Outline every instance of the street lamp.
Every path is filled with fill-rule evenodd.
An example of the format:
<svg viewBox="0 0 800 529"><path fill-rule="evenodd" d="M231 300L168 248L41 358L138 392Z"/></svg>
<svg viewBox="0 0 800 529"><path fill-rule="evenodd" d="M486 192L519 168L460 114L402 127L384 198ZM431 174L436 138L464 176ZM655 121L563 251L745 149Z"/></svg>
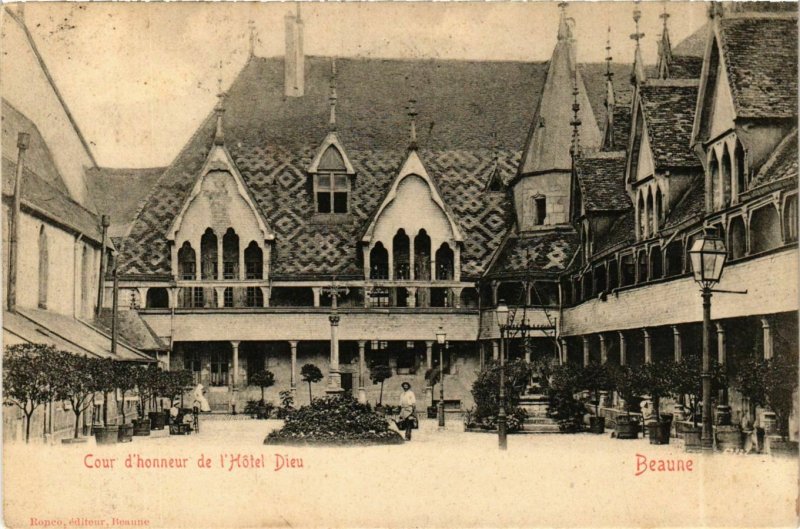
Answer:
<svg viewBox="0 0 800 529"><path fill-rule="evenodd" d="M727 256L726 250L722 239L709 233L705 233L695 240L689 252L695 281L700 285L703 305L702 372L702 423L701 446L705 449L711 449L713 445L711 417L711 384L709 338L711 330L711 299L713 286L720 280Z"/></svg>
<svg viewBox="0 0 800 529"><path fill-rule="evenodd" d="M500 300L495 311L501 339L500 356L499 395L498 429L499 443L499 447L502 451L507 449L507 420L505 406L505 335L508 324L509 309L504 300Z"/></svg>
<svg viewBox="0 0 800 529"><path fill-rule="evenodd" d="M439 372L440 378L439 382L440 386L440 391L439 400L437 404L437 411L438 425L440 429L444 429L445 425L444 404L444 393L443 384L444 380L443 375L443 351L446 340L446 334L440 326L435 338L439 347Z"/></svg>

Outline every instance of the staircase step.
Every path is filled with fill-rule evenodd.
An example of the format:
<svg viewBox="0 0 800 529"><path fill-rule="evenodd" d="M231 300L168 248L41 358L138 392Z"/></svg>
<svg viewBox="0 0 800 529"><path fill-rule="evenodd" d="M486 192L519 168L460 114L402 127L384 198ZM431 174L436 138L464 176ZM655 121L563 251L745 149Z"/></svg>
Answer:
<svg viewBox="0 0 800 529"><path fill-rule="evenodd" d="M531 425L525 424L522 431L525 433L536 434L541 434L560 433L560 430L558 424L533 424Z"/></svg>
<svg viewBox="0 0 800 529"><path fill-rule="evenodd" d="M529 417L524 420L524 424L528 425L529 424L557 424L555 420L551 418L547 417Z"/></svg>

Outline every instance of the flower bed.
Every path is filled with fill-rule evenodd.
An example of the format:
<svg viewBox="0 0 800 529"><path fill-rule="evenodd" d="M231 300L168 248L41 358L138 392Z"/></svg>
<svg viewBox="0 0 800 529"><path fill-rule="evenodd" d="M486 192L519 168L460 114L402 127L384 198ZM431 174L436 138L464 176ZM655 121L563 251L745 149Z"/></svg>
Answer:
<svg viewBox="0 0 800 529"><path fill-rule="evenodd" d="M385 417L375 412L367 405L358 403L356 399L348 395L340 395L315 399L310 404L290 413L281 429L271 432L264 440L264 444L322 445L402 444L404 440L398 432L389 428L389 424Z"/></svg>

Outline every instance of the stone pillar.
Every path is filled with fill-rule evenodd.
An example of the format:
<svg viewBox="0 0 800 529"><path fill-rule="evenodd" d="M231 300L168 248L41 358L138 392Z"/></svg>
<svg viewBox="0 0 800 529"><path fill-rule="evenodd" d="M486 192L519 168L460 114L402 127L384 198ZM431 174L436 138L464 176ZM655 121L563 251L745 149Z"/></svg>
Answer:
<svg viewBox="0 0 800 529"><path fill-rule="evenodd" d="M320 287L312 287L313 299L313 306L316 307L320 307L321 289Z"/></svg>
<svg viewBox="0 0 800 529"><path fill-rule="evenodd" d="M340 318L338 314L331 314L329 318L331 329L330 360L328 393L339 393L342 391L341 384L341 377L339 365L339 356L338 327Z"/></svg>
<svg viewBox="0 0 800 529"><path fill-rule="evenodd" d="M367 403L365 388L365 351L366 341L360 339L358 342L359 357L358 372L358 401L363 404Z"/></svg>
<svg viewBox="0 0 800 529"><path fill-rule="evenodd" d="M216 275L215 280L223 280L223 239L224 233L220 234L217 234L217 250Z"/></svg>
<svg viewBox="0 0 800 529"><path fill-rule="evenodd" d="M411 308L416 307L416 297L417 287L406 287L407 295L407 306Z"/></svg>
<svg viewBox="0 0 800 529"><path fill-rule="evenodd" d="M568 360L568 341L564 338L560 338L559 340L561 347L561 359L560 357L561 364L566 364Z"/></svg>
<svg viewBox="0 0 800 529"><path fill-rule="evenodd" d="M180 289L177 287L171 287L167 289L168 294L169 306L172 309L178 308L179 295Z"/></svg>
<svg viewBox="0 0 800 529"><path fill-rule="evenodd" d="M415 246L414 241L415 237L412 233L409 237L409 277L412 281L416 279L415 268Z"/></svg>
<svg viewBox="0 0 800 529"><path fill-rule="evenodd" d="M364 278L368 280L371 279L371 269L370 254L373 247L371 244L367 244L367 245L363 247L363 268Z"/></svg>
<svg viewBox="0 0 800 529"><path fill-rule="evenodd" d="M461 299L460 299L463 289L462 287L456 287L450 289L451 294L452 298L452 306L455 308L461 308Z"/></svg>
<svg viewBox="0 0 800 529"><path fill-rule="evenodd" d="M230 385L233 390L236 390L239 376L239 349L240 341L231 341L232 353L232 372L231 376Z"/></svg>
<svg viewBox="0 0 800 529"><path fill-rule="evenodd" d="M237 279L241 280L245 280L247 276L246 274L244 256L244 250L240 245L238 255L238 277ZM265 278L269 276L263 275L261 277Z"/></svg>
<svg viewBox="0 0 800 529"><path fill-rule="evenodd" d="M479 348L479 369L483 371L485 364L485 342L479 342L478 346Z"/></svg>
<svg viewBox="0 0 800 529"><path fill-rule="evenodd" d="M644 338L644 362L647 364L652 363L652 346L650 332L646 329L642 329L643 334Z"/></svg>
<svg viewBox="0 0 800 529"><path fill-rule="evenodd" d="M764 359L768 360L773 357L773 341L774 339L771 330L769 319L765 317L761 317L761 321L763 333L763 341Z"/></svg>
<svg viewBox="0 0 800 529"><path fill-rule="evenodd" d="M606 364L608 360L608 353L607 342L606 338L604 334L600 333L599 335L600 345L601 363Z"/></svg>
<svg viewBox="0 0 800 529"><path fill-rule="evenodd" d="M499 340L493 340L492 343L492 357L494 361L498 361L499 359Z"/></svg>
<svg viewBox="0 0 800 529"><path fill-rule="evenodd" d="M622 366L626 365L627 361L626 339L624 334L622 331L618 331L619 337L620 359L620 365Z"/></svg>
<svg viewBox="0 0 800 529"><path fill-rule="evenodd" d="M717 322L716 324L717 340L718 361L721 365L725 365L727 362L726 337L725 330L721 323Z"/></svg>
<svg viewBox="0 0 800 529"><path fill-rule="evenodd" d="M433 350L432 352L434 342L432 341L427 341L425 342L426 346L426 368L431 370L432 366L432 358Z"/></svg>
<svg viewBox="0 0 800 529"><path fill-rule="evenodd" d="M215 287L214 290L216 294L216 308L220 308L224 307L224 295L225 287Z"/></svg>
<svg viewBox="0 0 800 529"><path fill-rule="evenodd" d="M499 300L498 299L498 294L499 282L495 281L492 281L491 285L492 293L492 300L493 306L497 306Z"/></svg>
<svg viewBox="0 0 800 529"><path fill-rule="evenodd" d="M583 344L583 365L585 366L589 364L590 360L590 342L588 336L582 336Z"/></svg>
<svg viewBox="0 0 800 529"><path fill-rule="evenodd" d="M672 326L673 334L673 338L674 362L680 362L682 358L682 345L680 331L678 326Z"/></svg>
<svg viewBox="0 0 800 529"><path fill-rule="evenodd" d="M289 341L290 348L291 352L291 362L290 385L290 389L292 394L296 399L297 381L297 351L298 341Z"/></svg>

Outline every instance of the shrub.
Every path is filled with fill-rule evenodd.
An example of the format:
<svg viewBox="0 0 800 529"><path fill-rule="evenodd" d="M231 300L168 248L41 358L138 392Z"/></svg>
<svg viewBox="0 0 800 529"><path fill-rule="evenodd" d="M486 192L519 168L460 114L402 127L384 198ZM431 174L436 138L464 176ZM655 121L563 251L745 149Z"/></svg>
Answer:
<svg viewBox="0 0 800 529"><path fill-rule="evenodd" d="M366 405L358 403L352 396L345 394L313 399L310 405L302 407L289 414L283 427L270 433L265 439L264 444L399 444L403 442L402 436L395 430L390 429L387 420L381 415L374 412Z"/></svg>
<svg viewBox="0 0 800 529"><path fill-rule="evenodd" d="M291 390L284 390L279 393L280 405L277 414L279 419L283 419L287 417L290 413L294 411L294 398L293 394Z"/></svg>
<svg viewBox="0 0 800 529"><path fill-rule="evenodd" d="M628 417L632 408L638 411L638 400L645 392L644 385L644 380L641 374L640 370L635 370L627 365L622 366L616 366L612 372L614 384L619 395L625 402L625 410Z"/></svg>
<svg viewBox="0 0 800 529"><path fill-rule="evenodd" d="M592 393L594 402L595 410L595 415L599 415L600 391L612 391L614 386L610 371L607 365L593 362L581 369L579 376L580 387Z"/></svg>
<svg viewBox="0 0 800 529"><path fill-rule="evenodd" d="M651 397L653 404L653 408L654 418L656 422L661 422L660 409L660 404L661 398L666 396L672 392L672 373L673 371L671 363L647 363L641 367L640 377L641 387L642 391Z"/></svg>
<svg viewBox="0 0 800 529"><path fill-rule="evenodd" d="M556 366L552 370L551 378L547 394L549 401L549 412L552 418L556 420L562 432L569 433L580 431L582 428L585 409L583 404L575 398L575 394L581 390L583 385L583 368L574 364L568 363Z"/></svg>
<svg viewBox="0 0 800 529"><path fill-rule="evenodd" d="M476 426L481 427L492 428L496 427L496 416L499 410L499 384L500 366L498 362L491 362L478 374L471 391L476 404L472 417ZM531 368L524 360L517 360L505 365L505 406L508 418L507 427L508 431L515 431L519 429L526 416L524 410L518 408L520 397L526 388L531 376Z"/></svg>
<svg viewBox="0 0 800 529"><path fill-rule="evenodd" d="M793 403L793 394L798 385L797 374L797 357L789 358L780 355L767 360L767 367L765 375L765 396L768 405L776 415L778 431L782 437L787 438L789 434L789 418L791 414Z"/></svg>
<svg viewBox="0 0 800 529"><path fill-rule="evenodd" d="M260 387L261 391L261 402L264 402L264 390L269 387L273 386L275 383L275 378L274 373L268 370L264 369L256 372L251 376L249 380L249 384L254 385Z"/></svg>

